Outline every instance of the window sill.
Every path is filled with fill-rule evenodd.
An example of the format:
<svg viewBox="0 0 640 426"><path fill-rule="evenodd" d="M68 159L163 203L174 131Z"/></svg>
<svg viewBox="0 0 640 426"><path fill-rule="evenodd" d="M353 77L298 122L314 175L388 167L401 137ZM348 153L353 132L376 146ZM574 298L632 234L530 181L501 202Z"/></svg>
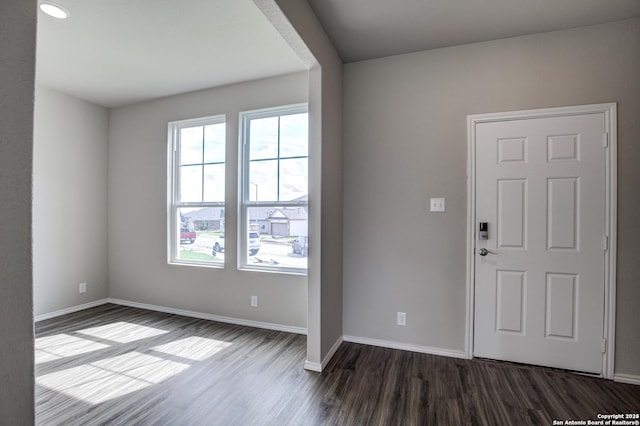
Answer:
<svg viewBox="0 0 640 426"><path fill-rule="evenodd" d="M217 269L224 269L224 262L215 262L217 263L211 262L198 262L188 261L175 259L168 261L168 265L173 266L182 266L199 267Z"/></svg>
<svg viewBox="0 0 640 426"><path fill-rule="evenodd" d="M265 267L249 265L239 266L238 270L241 271L253 272L268 273L286 275L293 275L302 276L306 277L308 274L307 269L285 268L279 268Z"/></svg>

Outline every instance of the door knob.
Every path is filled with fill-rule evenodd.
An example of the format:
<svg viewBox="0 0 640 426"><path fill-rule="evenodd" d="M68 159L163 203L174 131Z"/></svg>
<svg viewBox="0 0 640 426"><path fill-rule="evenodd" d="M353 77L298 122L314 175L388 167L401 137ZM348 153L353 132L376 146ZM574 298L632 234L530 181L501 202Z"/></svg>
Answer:
<svg viewBox="0 0 640 426"><path fill-rule="evenodd" d="M498 254L485 248L480 248L479 250L479 254L482 256L486 256L487 254L491 254L496 255Z"/></svg>

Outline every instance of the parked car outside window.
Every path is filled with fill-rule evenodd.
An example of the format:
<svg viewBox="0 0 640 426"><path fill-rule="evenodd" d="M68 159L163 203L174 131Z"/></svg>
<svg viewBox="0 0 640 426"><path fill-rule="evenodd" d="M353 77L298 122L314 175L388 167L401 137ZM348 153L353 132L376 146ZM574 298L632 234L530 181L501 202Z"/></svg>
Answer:
<svg viewBox="0 0 640 426"><path fill-rule="evenodd" d="M254 232L250 232L249 239L249 253L251 256L255 256L258 252L260 248L261 244L261 240L258 233Z"/></svg>
<svg viewBox="0 0 640 426"><path fill-rule="evenodd" d="M301 236L294 240L293 246L292 244L293 253L305 257L308 255L308 237L306 236Z"/></svg>
<svg viewBox="0 0 640 426"><path fill-rule="evenodd" d="M221 234L216 241L213 248L213 256L214 256L219 252L224 252L225 244L225 238L224 234Z"/></svg>
<svg viewBox="0 0 640 426"><path fill-rule="evenodd" d="M182 227L180 230L180 242L183 243L188 242L192 244L193 244L197 236L195 232L194 231L190 231L188 227Z"/></svg>
<svg viewBox="0 0 640 426"><path fill-rule="evenodd" d="M249 250L249 254L254 257L258 252L261 246L261 240L259 234L254 232L250 232ZM222 233L218 238L213 247L212 254L215 256L219 252L224 252L225 248L225 237Z"/></svg>

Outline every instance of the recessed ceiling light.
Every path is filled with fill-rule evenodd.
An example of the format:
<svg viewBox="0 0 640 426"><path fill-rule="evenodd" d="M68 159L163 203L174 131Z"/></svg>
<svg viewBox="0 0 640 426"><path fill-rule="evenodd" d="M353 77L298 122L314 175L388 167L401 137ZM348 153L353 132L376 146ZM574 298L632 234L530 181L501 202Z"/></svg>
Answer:
<svg viewBox="0 0 640 426"><path fill-rule="evenodd" d="M59 19L65 19L69 17L70 13L66 9L59 5L53 2L42 0L39 6L42 11L46 14L52 17Z"/></svg>

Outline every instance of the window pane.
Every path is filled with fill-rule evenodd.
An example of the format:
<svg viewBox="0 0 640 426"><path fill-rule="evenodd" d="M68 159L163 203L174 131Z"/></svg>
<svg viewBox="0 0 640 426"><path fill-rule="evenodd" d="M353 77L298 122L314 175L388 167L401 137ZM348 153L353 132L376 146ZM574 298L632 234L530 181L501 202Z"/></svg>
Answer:
<svg viewBox="0 0 640 426"><path fill-rule="evenodd" d="M201 126L185 128L180 129L180 164L193 164L202 163L202 155L203 127Z"/></svg>
<svg viewBox="0 0 640 426"><path fill-rule="evenodd" d="M167 156L172 171L169 175L171 190L170 194L171 216L175 218L170 225L169 251L170 255L169 263L182 260L194 263L222 262L224 247L223 234L224 226L226 125L222 115L170 123L169 136L172 144L177 150L176 155ZM220 207L210 207L217 203ZM217 242L219 250L214 250Z"/></svg>
<svg viewBox="0 0 640 426"><path fill-rule="evenodd" d="M307 207L280 207L274 206L264 207L248 207L249 229L243 234L248 236L249 240L247 245L248 265L261 266L292 268L298 268L303 269L307 268L308 242L307 234L308 224L308 218Z"/></svg>
<svg viewBox="0 0 640 426"><path fill-rule="evenodd" d="M205 208L179 208L177 216L180 246L178 252L178 259L183 260L206 262L224 262L224 207L207 207Z"/></svg>
<svg viewBox="0 0 640 426"><path fill-rule="evenodd" d="M277 170L278 160L269 160L267 161L253 161L249 163L250 168L249 173L249 201L277 201Z"/></svg>
<svg viewBox="0 0 640 426"><path fill-rule="evenodd" d="M204 126L204 163L225 162L225 123L220 123L211 125Z"/></svg>
<svg viewBox="0 0 640 426"><path fill-rule="evenodd" d="M289 159L280 161L280 201L305 200L308 193L308 162L306 158L302 159Z"/></svg>
<svg viewBox="0 0 640 426"><path fill-rule="evenodd" d="M184 202L202 202L202 165L196 166L182 166L179 168L180 176L180 194L179 201Z"/></svg>
<svg viewBox="0 0 640 426"><path fill-rule="evenodd" d="M288 115L281 117L280 128L280 157L308 156L308 113Z"/></svg>
<svg viewBox="0 0 640 426"><path fill-rule="evenodd" d="M251 120L250 125L250 160L260 159L277 158L278 154L278 117L268 117L270 118L256 119Z"/></svg>
<svg viewBox="0 0 640 426"><path fill-rule="evenodd" d="M225 164L216 164L214 165L204 165L204 202L224 202L225 192Z"/></svg>

